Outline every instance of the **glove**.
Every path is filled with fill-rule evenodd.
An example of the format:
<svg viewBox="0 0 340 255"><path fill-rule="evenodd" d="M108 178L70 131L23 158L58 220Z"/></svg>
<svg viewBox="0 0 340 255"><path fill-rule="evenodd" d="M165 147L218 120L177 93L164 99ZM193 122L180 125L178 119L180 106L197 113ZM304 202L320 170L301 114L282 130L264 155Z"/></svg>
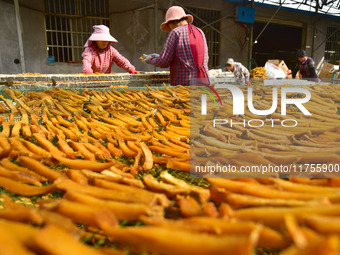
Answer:
<svg viewBox="0 0 340 255"><path fill-rule="evenodd" d="M132 74L136 74L143 73L143 71L136 71L135 67L133 66L132 65L129 69L129 73Z"/></svg>
<svg viewBox="0 0 340 255"><path fill-rule="evenodd" d="M152 57L159 57L159 54L155 53L150 54L148 55L149 54L144 54L142 55L146 58L141 61L148 64L151 64L151 61L150 61Z"/></svg>
<svg viewBox="0 0 340 255"><path fill-rule="evenodd" d="M130 74L134 74L136 71L134 66L130 66L128 71Z"/></svg>
<svg viewBox="0 0 340 255"><path fill-rule="evenodd" d="M93 71L92 70L88 70L84 72L83 70L84 75L85 74L93 74Z"/></svg>
<svg viewBox="0 0 340 255"><path fill-rule="evenodd" d="M140 74L145 72L143 71L138 71L134 70L129 72L131 74Z"/></svg>

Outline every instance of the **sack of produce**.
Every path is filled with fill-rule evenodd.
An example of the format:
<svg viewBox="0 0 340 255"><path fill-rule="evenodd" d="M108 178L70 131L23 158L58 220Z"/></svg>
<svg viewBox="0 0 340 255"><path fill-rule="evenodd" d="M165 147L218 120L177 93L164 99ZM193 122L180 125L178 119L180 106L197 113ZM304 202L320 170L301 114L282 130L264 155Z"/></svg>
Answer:
<svg viewBox="0 0 340 255"><path fill-rule="evenodd" d="M286 78L286 75L283 70L274 64L272 63L266 62L265 67L266 73L265 73L268 77L270 79L282 79Z"/></svg>

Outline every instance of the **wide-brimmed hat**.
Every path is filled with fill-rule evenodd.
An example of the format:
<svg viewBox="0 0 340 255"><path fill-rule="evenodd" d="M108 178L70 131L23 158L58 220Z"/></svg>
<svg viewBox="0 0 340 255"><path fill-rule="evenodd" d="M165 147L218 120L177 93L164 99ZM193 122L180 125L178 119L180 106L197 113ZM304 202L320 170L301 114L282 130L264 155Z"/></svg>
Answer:
<svg viewBox="0 0 340 255"><path fill-rule="evenodd" d="M168 24L170 21L179 20L183 18L187 18L188 19L188 23L192 23L193 21L193 16L189 14L186 14L183 8L179 6L172 6L167 10L166 15L165 22L162 23L160 29L166 32L170 32L171 30L171 29L168 25Z"/></svg>
<svg viewBox="0 0 340 255"><path fill-rule="evenodd" d="M84 47L88 47L90 46L92 41L106 41L116 43L118 42L115 38L110 35L110 31L108 27L104 25L94 25L93 27L94 31L88 39L85 44Z"/></svg>

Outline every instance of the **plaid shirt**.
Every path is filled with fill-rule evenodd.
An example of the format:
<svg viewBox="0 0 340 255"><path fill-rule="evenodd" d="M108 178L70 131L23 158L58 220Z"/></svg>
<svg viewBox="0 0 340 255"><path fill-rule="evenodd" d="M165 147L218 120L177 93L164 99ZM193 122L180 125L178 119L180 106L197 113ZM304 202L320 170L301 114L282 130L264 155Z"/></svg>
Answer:
<svg viewBox="0 0 340 255"><path fill-rule="evenodd" d="M234 69L233 74L235 78L236 83L239 85L246 85L246 82L249 81L250 74L247 68L240 63L239 62L235 62L234 65Z"/></svg>
<svg viewBox="0 0 340 255"><path fill-rule="evenodd" d="M196 79L198 70L197 70L191 50L188 32L188 25L184 25L176 28L171 31L168 36L165 44L161 52L159 57L152 57L150 60L151 64L162 68L166 68L170 66L170 82L172 86L178 85L182 85L186 86L190 85L190 81L194 80ZM202 35L204 43L204 57L203 66L207 74L208 72L208 48L206 43L206 39L203 32L197 28Z"/></svg>
<svg viewBox="0 0 340 255"><path fill-rule="evenodd" d="M301 75L303 79L312 79L315 81L319 81L318 76L316 73L315 66L315 64L312 58L307 57L307 59L303 62L302 63L298 61L292 73L292 77L295 78L298 71L300 71L300 75Z"/></svg>
<svg viewBox="0 0 340 255"><path fill-rule="evenodd" d="M94 45L86 48L82 54L83 60L83 68L82 72L91 74L96 72L99 73L110 73L112 67L113 61L121 68L130 73L134 71L135 67L114 48L111 46L107 47L103 52L99 52Z"/></svg>

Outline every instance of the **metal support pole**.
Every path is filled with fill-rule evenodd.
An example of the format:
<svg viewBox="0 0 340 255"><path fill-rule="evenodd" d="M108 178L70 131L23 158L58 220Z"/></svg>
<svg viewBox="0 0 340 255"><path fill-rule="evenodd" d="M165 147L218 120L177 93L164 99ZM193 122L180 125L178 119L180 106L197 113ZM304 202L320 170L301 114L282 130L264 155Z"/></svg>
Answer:
<svg viewBox="0 0 340 255"><path fill-rule="evenodd" d="M19 48L20 54L20 58L22 73L26 73L26 69L25 62L24 53L22 35L23 37L23 32L21 20L20 16L19 5L18 0L14 0L15 9L16 15L16 19L18 36Z"/></svg>
<svg viewBox="0 0 340 255"><path fill-rule="evenodd" d="M316 38L316 29L317 31L316 27L317 19L319 7L318 1L316 1L316 5L315 9L316 8L314 17L313 32L312 44L311 49L311 58L313 58L314 54L314 50Z"/></svg>
<svg viewBox="0 0 340 255"><path fill-rule="evenodd" d="M156 54L158 47L158 29L159 31L158 24L158 0L155 0L154 7L154 51ZM155 72L156 71L156 67L154 67Z"/></svg>
<svg viewBox="0 0 340 255"><path fill-rule="evenodd" d="M284 4L285 0L282 2L281 2L278 8L266 24L259 34L256 38L254 42L251 44L254 44L259 38L265 30L267 27L271 22L278 12L282 6Z"/></svg>
<svg viewBox="0 0 340 255"><path fill-rule="evenodd" d="M248 59L248 70L251 70L252 55L253 43L254 26L254 24L252 24L250 25L249 38L249 42ZM251 8L254 8L254 0L252 0L251 4Z"/></svg>

